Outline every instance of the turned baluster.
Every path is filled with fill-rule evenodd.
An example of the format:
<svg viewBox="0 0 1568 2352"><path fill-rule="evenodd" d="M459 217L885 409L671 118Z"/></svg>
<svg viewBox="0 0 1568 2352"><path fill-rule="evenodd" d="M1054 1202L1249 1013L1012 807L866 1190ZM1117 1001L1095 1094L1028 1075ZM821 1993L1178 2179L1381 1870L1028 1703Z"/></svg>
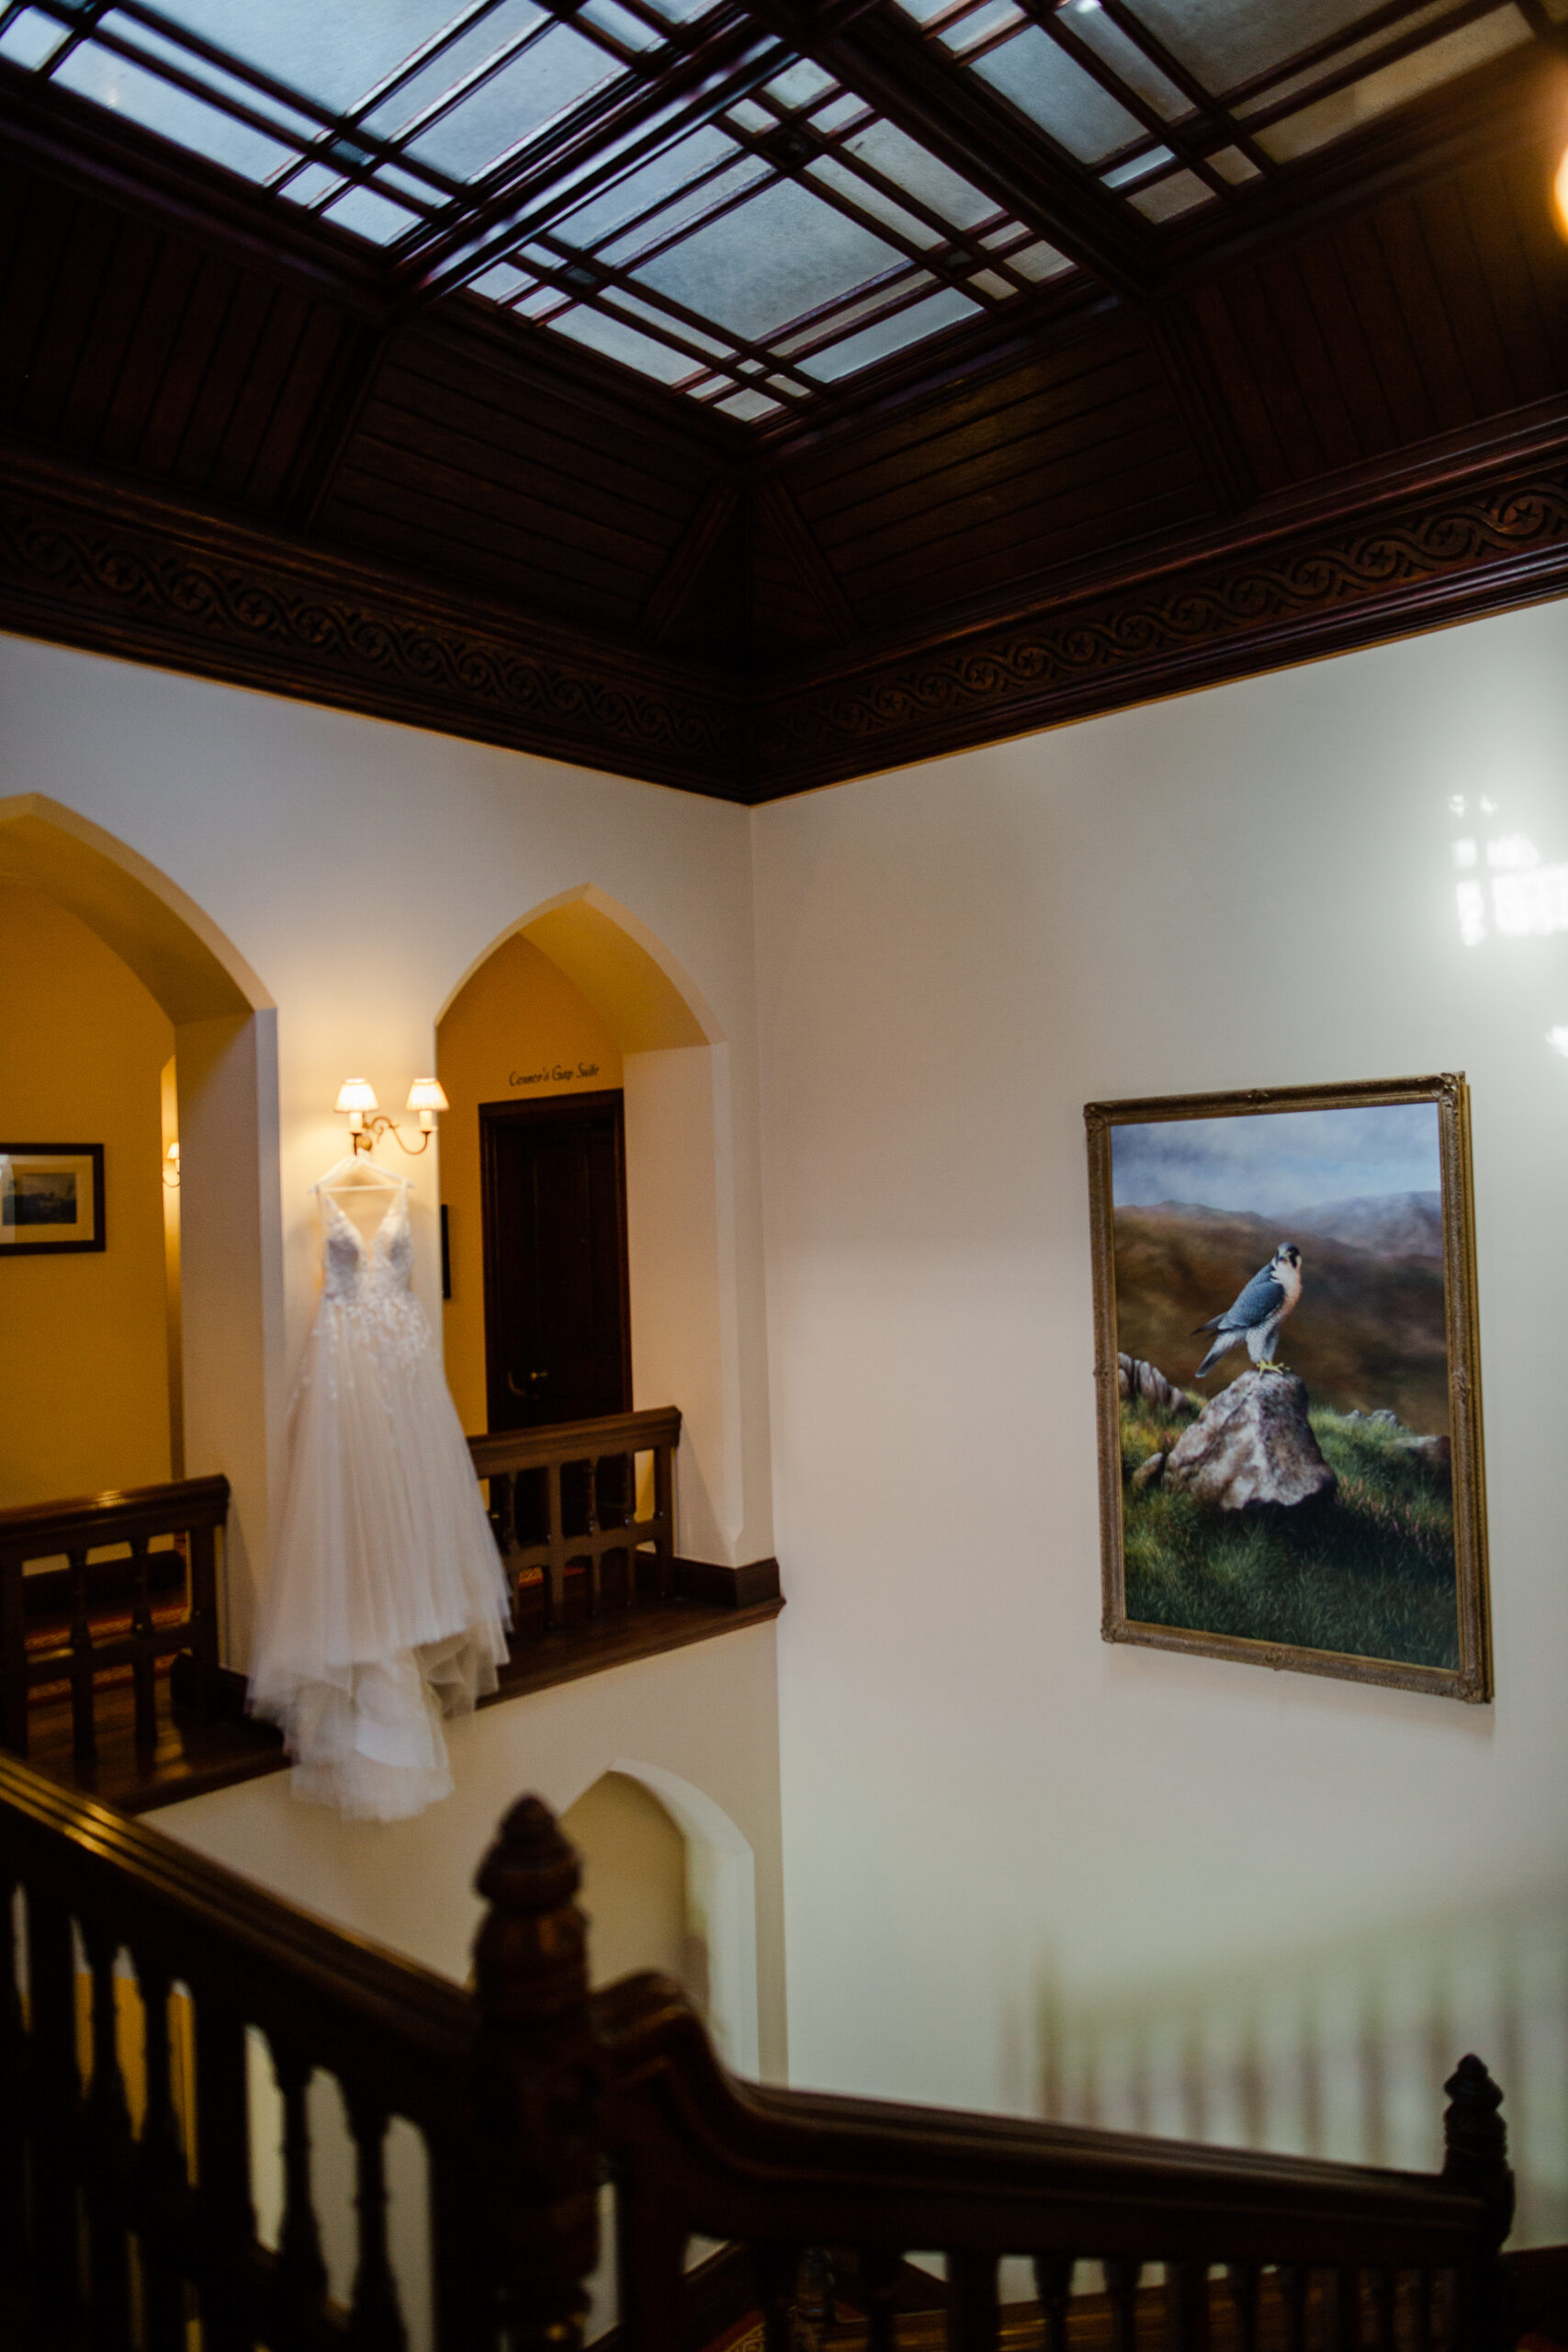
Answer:
<svg viewBox="0 0 1568 2352"><path fill-rule="evenodd" d="M26 2253L27 2123L25 2096L25 2071L28 2051L18 1973L16 1932L17 1906L22 1883L14 1870L0 1868L0 1955L4 1972L0 1978L0 2259L17 2276Z"/></svg>
<svg viewBox="0 0 1568 2352"><path fill-rule="evenodd" d="M1358 2268L1340 2265L1327 2273L1326 2283L1328 2352L1361 2352L1360 2277Z"/></svg>
<svg viewBox="0 0 1568 2352"><path fill-rule="evenodd" d="M654 1504L657 1599L662 1601L671 1599L673 1590L674 1500L673 1488L674 1447L662 1442L654 1449Z"/></svg>
<svg viewBox="0 0 1568 2352"><path fill-rule="evenodd" d="M276 2285L285 2309L292 2314L316 2316L321 2310L328 2282L311 2188L311 2165L307 2096L313 2067L297 2051L286 2045L273 2049L273 2070L284 2108L282 2149L284 2176L284 2210L277 2247Z"/></svg>
<svg viewBox="0 0 1568 2352"><path fill-rule="evenodd" d="M1494 2352L1506 2337L1504 2281L1499 2256L1513 2219L1515 2184L1507 2160L1506 2128L1500 2112L1504 2097L1479 2058L1471 2053L1462 2058L1444 2086L1450 2101L1445 2116L1445 2181L1478 2198L1486 2209L1486 2243L1475 2260L1458 2273L1458 2331L1461 2343L1480 2352Z"/></svg>
<svg viewBox="0 0 1568 2352"><path fill-rule="evenodd" d="M1416 2352L1434 2352L1435 2337L1433 2316L1434 2277L1430 2267L1423 2267L1416 2272L1412 2284L1415 2322Z"/></svg>
<svg viewBox="0 0 1568 2352"><path fill-rule="evenodd" d="M130 1537L133 1588L131 1627L134 1720L134 1741L137 1747L144 1750L155 1746L157 1736L154 1631L149 1589L149 1543L145 1534Z"/></svg>
<svg viewBox="0 0 1568 2352"><path fill-rule="evenodd" d="M878 2246L862 2249L859 2256L859 2299L863 2306L866 2322L866 2352L894 2352L899 2256L891 2249Z"/></svg>
<svg viewBox="0 0 1568 2352"><path fill-rule="evenodd" d="M948 2328L949 2352L996 2352L999 2330L997 2256L961 2249L947 2255L949 2298Z"/></svg>
<svg viewBox="0 0 1568 2352"><path fill-rule="evenodd" d="M27 1905L28 2011L27 2091L31 2147L33 2254L39 2275L50 2278L52 2308L62 2323L79 2307L81 2290L73 2137L81 2094L77 2050L74 1941L69 1912L36 1885L28 1885Z"/></svg>
<svg viewBox="0 0 1568 2352"><path fill-rule="evenodd" d="M26 1572L21 1558L0 1558L0 1745L25 1758L28 1751L28 1689L24 1605Z"/></svg>
<svg viewBox="0 0 1568 2352"><path fill-rule="evenodd" d="M545 1628L549 1631L564 1623L567 1544L563 1519L561 1463L552 1459L546 1466L548 1557L545 1571Z"/></svg>
<svg viewBox="0 0 1568 2352"><path fill-rule="evenodd" d="M385 2143L389 2117L386 2103L361 2086L344 2088L356 2159L357 2259L347 2341L358 2352L403 2352L407 2340L388 2251Z"/></svg>
<svg viewBox="0 0 1568 2352"><path fill-rule="evenodd" d="M205 2236L211 2262L200 2291L202 2352L248 2352L254 2340L247 2272L255 2230L250 2184L249 2109L245 2029L240 2015L203 1985L197 1993L195 2025L196 2159Z"/></svg>
<svg viewBox="0 0 1568 2352"><path fill-rule="evenodd" d="M1167 2337L1169 2352L1207 2352L1210 2335L1209 2278L1207 2263L1198 2258L1167 2263L1165 2293Z"/></svg>
<svg viewBox="0 0 1568 2352"><path fill-rule="evenodd" d="M94 1646L90 1616L86 1551L85 1547L68 1552L71 1619L69 1671L73 1713L73 1754L78 1760L88 1761L96 1758L96 1748L94 1713Z"/></svg>
<svg viewBox="0 0 1568 2352"><path fill-rule="evenodd" d="M1286 2314L1287 2352L1306 2352L1307 2331L1306 2320L1311 2281L1310 2267L1301 2264L1284 2264L1278 2267L1277 2278Z"/></svg>
<svg viewBox="0 0 1568 2352"><path fill-rule="evenodd" d="M1043 2315L1044 2352L1067 2352L1067 2320L1076 2261L1071 2256L1038 2256L1033 2262L1034 2283Z"/></svg>
<svg viewBox="0 0 1568 2352"><path fill-rule="evenodd" d="M1392 2266L1381 2265L1371 2269L1369 2279L1374 2313L1377 2352L1397 2352L1397 2272Z"/></svg>
<svg viewBox="0 0 1568 2352"><path fill-rule="evenodd" d="M116 1937L97 1923L83 1923L82 1934L90 1969L90 2030L92 2078L85 2109L91 2134L86 2203L89 2244L91 2338L101 2352L117 2352L130 2343L130 2296L129 2241L115 2201L114 2182L123 2169L130 2140L130 2115L117 2043Z"/></svg>
<svg viewBox="0 0 1568 2352"><path fill-rule="evenodd" d="M1103 2266L1106 2288L1111 2312L1111 2352L1136 2352L1137 2328L1137 2295L1143 2266L1137 2259L1114 2257L1105 2259Z"/></svg>
<svg viewBox="0 0 1568 2352"><path fill-rule="evenodd" d="M584 1464L588 1580L589 1584L589 1615L596 1618L601 1612L603 1549L599 1542L600 1527L598 1510L598 1463L591 1456Z"/></svg>
<svg viewBox="0 0 1568 2352"><path fill-rule="evenodd" d="M1260 2265L1254 2260L1230 2263L1226 2275L1235 2316L1237 2352L1257 2352L1260 2274Z"/></svg>
<svg viewBox="0 0 1568 2352"><path fill-rule="evenodd" d="M479 2125L476 2167L486 2206L481 2240L495 2266L493 2293L510 2352L578 2352L588 2300L585 2282L598 2257L600 2067L589 2012L584 1917L573 1900L581 1874L578 1860L546 1805L532 1796L513 1806L478 1876L477 1887L489 1907L473 1947L479 2024L475 2043L474 2095ZM649 2233L653 2250L644 2263L630 2262L622 2322L628 2341L675 2341L682 2301L682 2237L667 2229ZM661 2268L659 2248L667 2239L670 2259Z"/></svg>
<svg viewBox="0 0 1568 2352"><path fill-rule="evenodd" d="M171 2250L175 2241L171 2229L187 2178L186 2154L173 2097L169 2011L171 1982L167 1968L138 1949L133 1953L144 2018L144 2108L139 2143L143 2182L152 2226L141 2232L142 2335L147 2352L186 2352L186 2317L182 2271Z"/></svg>

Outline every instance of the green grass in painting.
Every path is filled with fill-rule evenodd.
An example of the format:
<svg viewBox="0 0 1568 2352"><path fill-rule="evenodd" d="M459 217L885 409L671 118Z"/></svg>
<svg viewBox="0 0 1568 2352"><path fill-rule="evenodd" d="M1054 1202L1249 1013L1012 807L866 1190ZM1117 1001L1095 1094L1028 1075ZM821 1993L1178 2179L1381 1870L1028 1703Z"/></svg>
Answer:
<svg viewBox="0 0 1568 2352"><path fill-rule="evenodd" d="M1156 1485L1136 1492L1128 1482L1133 1469L1171 1442L1185 1423L1124 1404L1121 1412L1127 1615L1135 1621L1442 1668L1458 1667L1457 1609L1451 1498L1448 1483L1409 1455L1394 1432L1320 1407L1309 1414L1314 1432L1340 1485L1331 1500L1295 1509L1224 1511Z"/></svg>

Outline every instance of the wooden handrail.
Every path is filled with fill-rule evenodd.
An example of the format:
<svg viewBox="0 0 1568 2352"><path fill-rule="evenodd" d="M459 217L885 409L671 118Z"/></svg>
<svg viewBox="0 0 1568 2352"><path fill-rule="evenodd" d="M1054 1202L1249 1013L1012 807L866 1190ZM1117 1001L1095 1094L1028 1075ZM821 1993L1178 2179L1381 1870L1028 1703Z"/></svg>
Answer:
<svg viewBox="0 0 1568 2352"><path fill-rule="evenodd" d="M647 1452L678 1444L682 1427L681 1408L667 1407L535 1428L486 1433L467 1440L477 1475L483 1479L496 1473L621 1453Z"/></svg>
<svg viewBox="0 0 1568 2352"><path fill-rule="evenodd" d="M682 1425L680 1410L672 1407L471 1437L468 1440L476 1475L489 1486L489 1512L513 1593L513 1648L536 1630L548 1634L568 1622L568 1579L576 1570L585 1589L586 1614L597 1618L608 1600L606 1569L613 1562L619 1573L619 1605L629 1611L648 1597L660 1603L671 1598L674 1583L674 1457ZM637 1512L636 1458L652 1455L652 1496L643 1516ZM542 1590L542 1617L536 1620L525 1605L525 1587L536 1577Z"/></svg>
<svg viewBox="0 0 1568 2352"><path fill-rule="evenodd" d="M27 1920L26 1999L14 1964L0 1988L0 2275L26 2273L63 2334L90 2280L94 2343L130 2346L130 2236L136 2237L142 2345L180 2346L192 2294L209 2346L398 2352L405 2340L388 2248L382 2154L389 2117L408 2115L429 2145L436 2352L577 2352L598 2245L598 2185L607 2172L616 2189L620 2340L626 2352L682 2352L686 2323L685 2247L695 2232L750 2246L770 2352L800 2341L802 2312L822 2308L823 2253L801 2293L802 2251L853 2247L869 2352L893 2352L893 2288L902 2253L931 2248L947 2256L947 2352L998 2352L999 2257L1032 2256L1049 2352L1066 2352L1068 2294L1078 2257L1102 2261L1119 2352L1135 2345L1144 2266L1163 2264L1167 2352L1201 2352L1209 2336L1212 2268L1224 2264L1237 2345L1256 2346L1263 2266L1291 2352L1305 2352L1308 2307L1327 2312L1326 2352L1358 2352L1374 2330L1379 2352L1502 2352L1498 2259L1513 2198L1496 2091L1477 2059L1462 2060L1449 2085L1444 2174L1431 2177L754 2086L727 2074L681 1989L647 1973L590 1995L577 1858L545 1805L525 1798L509 1813L477 1881L485 1901L471 1993L328 1927L168 1839L0 1757L0 1917L21 1887ZM338 2077L356 2153L358 2252L352 2312L330 2304L312 2193L305 2087L316 2067ZM265 2034L284 2107L284 2212L276 2253L259 2244L252 2213L244 2035ZM143 2006L141 2129L131 2135L117 2018L116 1953L129 1951ZM169 2092L168 1993L177 1979L195 2007L195 2130L181 2129ZM78 2067L73 1921L90 1967L91 2079Z"/></svg>
<svg viewBox="0 0 1568 2352"><path fill-rule="evenodd" d="M151 1749L156 1738L156 1670L160 1657L188 1658L187 1697L203 1720L216 1711L220 1665L217 1590L217 1541L227 1521L231 1488L225 1476L212 1476L0 1510L0 1746L24 1757L28 1750L28 1691L43 1683L70 1681L74 1755L85 1762L96 1754L95 1699L97 1675L108 1668L130 1667L133 1687L135 1739L139 1747ZM48 1577L52 1597L57 1573L70 1623L64 1642L29 1653L26 1635L29 1596ZM162 1537L176 1545L186 1593L185 1615L174 1623L154 1624L151 1593L160 1555L151 1546ZM129 1576L131 1606L130 1632L106 1637L93 1623L94 1597ZM28 1565L64 1555L67 1570L28 1574ZM124 1546L130 1561L90 1559L89 1554Z"/></svg>

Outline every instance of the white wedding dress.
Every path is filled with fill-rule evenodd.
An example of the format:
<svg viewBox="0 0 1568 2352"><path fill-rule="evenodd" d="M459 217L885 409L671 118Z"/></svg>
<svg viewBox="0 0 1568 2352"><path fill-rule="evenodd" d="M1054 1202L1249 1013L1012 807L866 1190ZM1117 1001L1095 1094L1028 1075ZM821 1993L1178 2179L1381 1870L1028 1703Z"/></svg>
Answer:
<svg viewBox="0 0 1568 2352"><path fill-rule="evenodd" d="M293 1792L352 1815L387 1820L412 1815L453 1789L441 1716L470 1709L478 1694L495 1689L497 1666L506 1657L507 1585L465 1441L424 1317L411 1290L412 1248L406 1184L400 1182L370 1246L325 1187L321 1190L325 1283L291 1406L288 1495L258 1631L250 1694L253 1710L282 1725L293 1762Z"/></svg>

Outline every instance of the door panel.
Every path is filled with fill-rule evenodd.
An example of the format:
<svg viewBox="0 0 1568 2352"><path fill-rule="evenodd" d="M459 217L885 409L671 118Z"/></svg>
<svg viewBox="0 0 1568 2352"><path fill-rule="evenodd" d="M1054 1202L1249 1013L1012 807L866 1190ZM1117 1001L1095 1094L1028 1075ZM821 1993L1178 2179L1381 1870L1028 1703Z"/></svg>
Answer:
<svg viewBox="0 0 1568 2352"><path fill-rule="evenodd" d="M630 1368L622 1097L615 1091L480 1106L488 1415L491 1430L547 1425L629 1409Z"/></svg>

